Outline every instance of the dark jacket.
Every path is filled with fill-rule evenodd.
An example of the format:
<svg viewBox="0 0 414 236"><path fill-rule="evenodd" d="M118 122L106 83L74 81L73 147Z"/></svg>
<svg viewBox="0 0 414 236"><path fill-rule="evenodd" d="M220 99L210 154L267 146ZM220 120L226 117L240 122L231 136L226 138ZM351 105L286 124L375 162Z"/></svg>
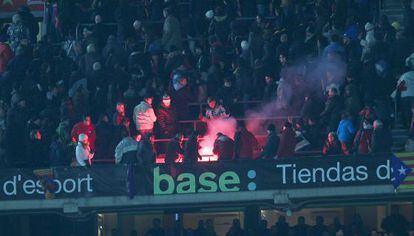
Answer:
<svg viewBox="0 0 414 236"><path fill-rule="evenodd" d="M149 165L155 163L156 154L154 150L153 146L150 141L146 138L145 138L139 143L138 148L137 155L138 159L138 163L142 164L143 165Z"/></svg>
<svg viewBox="0 0 414 236"><path fill-rule="evenodd" d="M171 107L169 108L166 107L162 105L160 105L158 109L156 111L158 132L161 137L166 138L170 138L174 136L175 135L176 127L176 123L177 117L175 109Z"/></svg>
<svg viewBox="0 0 414 236"><path fill-rule="evenodd" d="M288 128L286 129L281 131L280 138L280 144L278 148L277 155L279 157L291 157L295 154L296 140L295 134L293 130L294 129Z"/></svg>
<svg viewBox="0 0 414 236"><path fill-rule="evenodd" d="M278 135L273 131L274 132L270 132L267 138L267 140L262 152L261 153L259 157L262 158L266 159L275 157L277 154L278 149L279 147L280 139Z"/></svg>
<svg viewBox="0 0 414 236"><path fill-rule="evenodd" d="M213 153L217 155L219 160L229 160L233 159L234 153L234 142L232 139L225 135L221 135L215 140L214 145Z"/></svg>
<svg viewBox="0 0 414 236"><path fill-rule="evenodd" d="M167 150L165 156L165 163L167 164L171 164L175 162L179 157L179 156L184 154L184 151L179 139L177 138L172 138L168 144Z"/></svg>
<svg viewBox="0 0 414 236"><path fill-rule="evenodd" d="M342 151L341 145L337 139L334 143L329 143L327 139L323 147L323 151L322 152L324 156L336 155L340 155L343 154Z"/></svg>
<svg viewBox="0 0 414 236"><path fill-rule="evenodd" d="M235 159L253 159L254 151L254 149L258 147L258 143L254 135L246 129L244 128L239 131L236 132L235 137L235 145L234 149L235 153Z"/></svg>
<svg viewBox="0 0 414 236"><path fill-rule="evenodd" d="M325 124L329 125L328 126L329 131L336 131L336 129L338 125L341 118L341 114L343 106L342 103L341 98L338 96L335 96L328 98L327 102L326 102L324 111L321 114L323 120Z"/></svg>
<svg viewBox="0 0 414 236"><path fill-rule="evenodd" d="M373 131L371 144L372 146L371 152L374 153L389 152L391 151L392 143L392 136L391 131L385 128L378 128Z"/></svg>
<svg viewBox="0 0 414 236"><path fill-rule="evenodd" d="M185 144L184 153L184 162L189 163L196 163L201 156L200 155L198 151L199 149L199 145L197 140L197 136L191 135L188 140Z"/></svg>

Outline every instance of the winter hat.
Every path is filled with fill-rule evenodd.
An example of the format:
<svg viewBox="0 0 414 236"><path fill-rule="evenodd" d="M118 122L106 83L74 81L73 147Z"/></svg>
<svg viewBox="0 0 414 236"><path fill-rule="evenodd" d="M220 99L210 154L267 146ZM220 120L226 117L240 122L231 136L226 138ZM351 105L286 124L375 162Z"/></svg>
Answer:
<svg viewBox="0 0 414 236"><path fill-rule="evenodd" d="M171 100L171 98L168 94L164 94L162 98L164 100Z"/></svg>
<svg viewBox="0 0 414 236"><path fill-rule="evenodd" d="M373 30L375 27L372 23L368 22L365 24L365 31L368 31L366 32Z"/></svg>
<svg viewBox="0 0 414 236"><path fill-rule="evenodd" d="M414 68L414 53L413 53L408 57L406 58L405 62L405 66L409 67L410 68Z"/></svg>
<svg viewBox="0 0 414 236"><path fill-rule="evenodd" d="M244 40L241 42L241 46L242 50L248 50L249 49L249 45L248 41Z"/></svg>
<svg viewBox="0 0 414 236"><path fill-rule="evenodd" d="M212 19L214 16L214 11L212 10L210 10L205 13L205 17L208 19Z"/></svg>
<svg viewBox="0 0 414 236"><path fill-rule="evenodd" d="M88 135L81 133L83 134L79 134L78 139L79 142L84 143L88 141Z"/></svg>

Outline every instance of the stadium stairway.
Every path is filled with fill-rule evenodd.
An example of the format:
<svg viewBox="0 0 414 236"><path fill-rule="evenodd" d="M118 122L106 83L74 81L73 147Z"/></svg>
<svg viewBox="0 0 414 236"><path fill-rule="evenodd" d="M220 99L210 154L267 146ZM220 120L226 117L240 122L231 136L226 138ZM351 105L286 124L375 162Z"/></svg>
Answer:
<svg viewBox="0 0 414 236"><path fill-rule="evenodd" d="M408 138L408 130L401 128L395 128L392 130L393 144L392 150L394 153L399 152L404 152L405 150L405 144Z"/></svg>

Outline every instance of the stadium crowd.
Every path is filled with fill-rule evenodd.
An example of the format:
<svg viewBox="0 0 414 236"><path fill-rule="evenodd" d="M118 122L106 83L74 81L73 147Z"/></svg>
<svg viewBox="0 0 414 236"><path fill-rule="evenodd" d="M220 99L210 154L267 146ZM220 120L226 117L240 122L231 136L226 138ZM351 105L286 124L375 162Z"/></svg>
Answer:
<svg viewBox="0 0 414 236"><path fill-rule="evenodd" d="M413 44L414 10L410 1L404 1L404 23L390 22L386 15L379 15L377 1L319 0L313 1L291 0L192 0L186 13L182 13L182 5L174 0L131 1L134 5L128 1L62 1L50 2L49 15L45 17L43 35L38 41L39 27L28 7L24 6L12 18L12 22L3 25L0 35L0 159L3 167L30 167L70 165L87 166L98 160L111 159L118 163L153 163L158 152L164 152L166 162L171 163L181 158L188 162L197 162L199 143L203 133L199 130L189 131L181 121L196 119L203 123L213 119L244 118L252 106L247 102L259 100L275 109L273 116L285 116L298 115L298 119L289 119L281 126L269 124L266 144L259 145L254 134L248 130L244 122L239 121L234 137L218 133L213 152L222 160L286 157L295 155L298 133L308 141L308 150L320 150L325 155L344 155L389 152L392 146L391 129L394 123L394 104L401 115L401 124L414 136L412 121L414 90L414 63ZM190 104L195 102L207 103L206 111L201 114L192 110ZM155 145L155 139L168 139L168 145ZM412 150L412 140L406 148ZM90 24L77 27L81 22ZM246 21L245 17L256 17Z"/></svg>

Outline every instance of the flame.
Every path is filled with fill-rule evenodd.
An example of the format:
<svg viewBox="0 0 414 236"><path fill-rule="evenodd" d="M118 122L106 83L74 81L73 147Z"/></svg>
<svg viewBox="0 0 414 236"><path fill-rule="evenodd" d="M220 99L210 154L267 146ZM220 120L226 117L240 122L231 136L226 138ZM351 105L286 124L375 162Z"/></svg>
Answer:
<svg viewBox="0 0 414 236"><path fill-rule="evenodd" d="M204 146L200 148L199 153L200 154L202 158L201 162L216 161L218 160L218 156L214 154L213 153L213 146Z"/></svg>

